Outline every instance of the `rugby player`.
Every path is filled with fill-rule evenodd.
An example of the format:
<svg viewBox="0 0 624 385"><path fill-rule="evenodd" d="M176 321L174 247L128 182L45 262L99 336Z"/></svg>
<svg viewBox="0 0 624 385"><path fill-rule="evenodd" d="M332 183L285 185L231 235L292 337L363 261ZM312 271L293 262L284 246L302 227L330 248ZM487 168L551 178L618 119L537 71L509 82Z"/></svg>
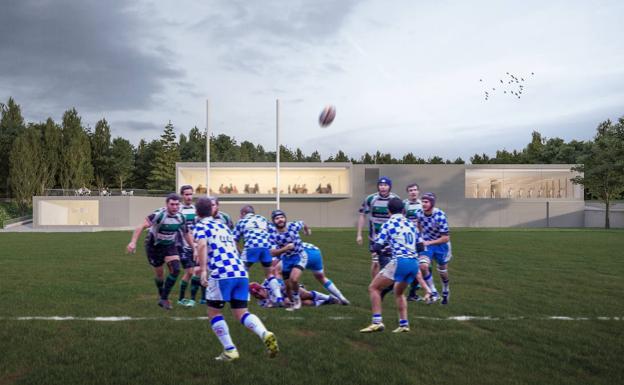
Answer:
<svg viewBox="0 0 624 385"><path fill-rule="evenodd" d="M434 193L425 193L422 198L422 209L417 212L417 220L423 234L426 251L424 256L419 257L420 268L423 276L432 293L432 302L439 300L439 295L434 285L431 270L431 265L435 260L438 272L442 281L442 305L448 304L450 295L449 285L448 264L452 258L449 226L445 212L435 207L436 197Z"/></svg>
<svg viewBox="0 0 624 385"><path fill-rule="evenodd" d="M367 216L369 221L369 250L371 254L372 261L371 266L371 275L373 279L381 269L391 260L391 254L387 251L381 251L377 253L372 249L376 236L380 230L382 225L391 217L387 207L389 200L393 198L399 198L397 195L391 192L392 182L388 177L380 177L377 184L378 192L369 195L365 198L359 211L356 241L359 246L363 244L362 232Z"/></svg>
<svg viewBox="0 0 624 385"><path fill-rule="evenodd" d="M222 345L224 350L216 359L220 361L231 361L239 358L239 354L229 333L229 328L222 314L225 304L229 303L234 317L250 330L259 336L264 343L270 357L275 357L279 350L276 337L272 332L268 331L260 319L255 315L248 312L249 285L248 274L245 266L240 258L234 237L231 231L227 226L213 218L216 213L216 205L208 198L200 198L196 204L197 215L199 219L193 231L193 237L197 245L197 252L202 285L207 287L206 298L211 326Z"/></svg>
<svg viewBox="0 0 624 385"><path fill-rule="evenodd" d="M179 248L180 257L180 261L184 271L180 285L180 292L178 302L179 305L190 307L195 305L194 297L192 294L190 299L185 299L186 292L190 280L191 288L191 295L193 292L193 287L200 287L200 277L194 273L197 265L193 255L194 249L192 244L188 244L184 237ZM182 197L182 204L179 211L185 216L187 231L191 233L193 229L196 215L196 209L193 203L193 187L189 185L185 185L180 188L180 194Z"/></svg>
<svg viewBox="0 0 624 385"><path fill-rule="evenodd" d="M269 223L267 219L260 215L256 215L253 206L249 205L244 205L240 211L240 219L237 223L233 232L235 241L244 240L243 260L248 270L255 262L260 262L264 269L265 277L269 283L272 291L276 298L282 298L279 285L272 272L272 266L271 243L269 239Z"/></svg>
<svg viewBox="0 0 624 385"><path fill-rule="evenodd" d="M279 210L274 210L271 215L272 222L275 227L271 233L270 239L272 244L271 255L281 258L282 268L282 274L286 284L287 297L291 299L292 305L286 310L296 310L301 308L301 299L299 295L299 279L303 270L305 270L307 262L307 255L303 247L299 233L302 229L305 235L310 235L311 231L303 221L287 222L285 211Z"/></svg>
<svg viewBox="0 0 624 385"><path fill-rule="evenodd" d="M382 321L382 310L381 291L389 285L394 285L394 292L399 315L399 327L392 332L398 333L410 331L407 316L407 301L403 294L406 287L416 278L422 279L418 264L418 257L424 250L423 240L416 226L410 221L404 217L402 213L404 208L403 203L399 198L393 198L388 201L387 207L391 215L390 219L384 223L378 233L373 246L375 252L380 251L388 244L391 249L392 259L373 279L368 288L372 307L372 324L359 331L363 333L367 333L383 331L385 327Z"/></svg>
<svg viewBox="0 0 624 385"><path fill-rule="evenodd" d="M341 304L345 305L349 305L350 303L333 282L325 275L324 270L323 259L321 251L318 247L310 243L302 242L302 245L307 256L306 270L310 270L319 283L333 295L340 300Z"/></svg>
<svg viewBox="0 0 624 385"><path fill-rule="evenodd" d="M155 276L154 280L159 293L160 298L158 305L169 311L172 307L168 297L175 284L180 272L180 261L178 247L180 230L188 245L192 245L193 241L186 225L185 217L179 212L180 198L177 194L173 193L166 196L166 206L155 211L145 218L144 222L135 229L130 242L127 246L127 251L133 254L136 250L136 243L143 230L149 228L149 233L145 240L145 246L148 261L154 270ZM169 272L165 281L163 266L166 262Z"/></svg>

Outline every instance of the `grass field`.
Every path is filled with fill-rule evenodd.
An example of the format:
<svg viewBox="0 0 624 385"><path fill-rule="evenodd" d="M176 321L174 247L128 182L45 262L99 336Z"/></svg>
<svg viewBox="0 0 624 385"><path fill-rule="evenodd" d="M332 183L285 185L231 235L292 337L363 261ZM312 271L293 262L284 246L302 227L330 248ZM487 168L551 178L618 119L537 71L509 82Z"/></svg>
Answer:
<svg viewBox="0 0 624 385"><path fill-rule="evenodd" d="M394 335L388 331L365 336L357 332L371 321L366 287L370 279L367 251L355 245L355 231L318 230L308 239L323 249L327 274L352 301L352 306L329 306L303 309L296 313L250 306L278 336L282 352L273 361L267 358L257 337L226 316L242 357L235 363L218 363L212 359L222 350L207 321L194 318L206 315L203 307L188 309L177 307L169 313L157 307L152 274L142 251L127 256L123 251L131 233L122 232L45 234L41 233L0 234L0 384L210 384L245 383L257 385L273 383L324 384L618 384L624 379L624 231L578 230L460 230L453 232L454 259L450 265L452 298L450 306L410 304L411 333ZM19 320L24 316L108 317L113 316L146 317L122 322ZM392 297L385 299L384 322L389 330L398 324ZM308 273L303 276L308 287L320 288ZM465 321L448 318L460 316L492 317ZM259 278L259 268L255 268L251 277Z"/></svg>

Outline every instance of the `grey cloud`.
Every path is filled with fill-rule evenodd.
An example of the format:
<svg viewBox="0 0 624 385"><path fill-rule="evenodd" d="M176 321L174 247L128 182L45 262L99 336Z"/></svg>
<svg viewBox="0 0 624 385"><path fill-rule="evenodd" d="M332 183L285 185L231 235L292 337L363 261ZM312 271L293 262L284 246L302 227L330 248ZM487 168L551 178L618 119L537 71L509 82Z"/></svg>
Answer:
<svg viewBox="0 0 624 385"><path fill-rule="evenodd" d="M144 49L146 41L141 39L141 34L155 36L136 14L124 7L124 1L40 1L27 0L4 2L0 17L0 92L7 93L1 97L14 96L31 110L41 103L55 109L75 106L79 109L96 110L134 110L148 107L154 95L163 90L163 81L180 78L183 74L168 63L166 47L156 47L151 53ZM43 115L49 112L38 111Z"/></svg>
<svg viewBox="0 0 624 385"><path fill-rule="evenodd" d="M123 134L126 133L147 132L151 132L156 136L160 134L163 130L167 122L163 122L163 124L159 125L155 123L146 121L128 120L124 120L122 121L112 121L110 124L112 129L117 133Z"/></svg>
<svg viewBox="0 0 624 385"><path fill-rule="evenodd" d="M210 48L219 50L222 62L226 69L243 71L258 75L275 68L280 62L288 58L284 56L284 50L296 55L301 53L301 46L313 46L324 42L336 35L357 3L353 0L336 2L327 0L311 2L307 1L268 1L260 3L241 1L229 1L221 8L191 27L194 31L204 33L208 31L212 36L211 42L219 44Z"/></svg>

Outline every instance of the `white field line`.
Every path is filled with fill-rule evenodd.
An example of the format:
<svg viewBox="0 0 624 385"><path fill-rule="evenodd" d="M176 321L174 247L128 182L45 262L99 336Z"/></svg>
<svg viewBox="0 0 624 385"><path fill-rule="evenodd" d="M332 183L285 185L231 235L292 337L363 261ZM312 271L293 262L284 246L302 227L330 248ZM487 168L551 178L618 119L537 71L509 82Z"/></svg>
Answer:
<svg viewBox="0 0 624 385"><path fill-rule="evenodd" d="M475 321L513 321L528 320L577 321L624 321L624 317L614 316L581 317L561 316L534 317L516 316L503 317L489 316L474 316L460 315L462 316L438 317L414 316L409 318L419 320L442 321L456 321L460 322ZM0 321L81 321L104 322L147 321L156 320L191 321L207 321L209 317L143 317L121 316L91 317L59 316L23 316L19 317L0 317ZM349 316L329 316L325 318L333 321L352 320L356 317ZM284 316L277 319L297 321L305 320L304 316Z"/></svg>

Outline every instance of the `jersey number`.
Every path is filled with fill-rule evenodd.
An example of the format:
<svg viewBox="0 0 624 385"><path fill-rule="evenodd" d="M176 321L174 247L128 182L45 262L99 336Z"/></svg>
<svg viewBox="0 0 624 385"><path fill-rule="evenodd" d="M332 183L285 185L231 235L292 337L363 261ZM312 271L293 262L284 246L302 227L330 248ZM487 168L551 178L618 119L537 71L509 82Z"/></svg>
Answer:
<svg viewBox="0 0 624 385"><path fill-rule="evenodd" d="M405 240L407 244L413 244L414 242L414 237L412 233L404 233Z"/></svg>

